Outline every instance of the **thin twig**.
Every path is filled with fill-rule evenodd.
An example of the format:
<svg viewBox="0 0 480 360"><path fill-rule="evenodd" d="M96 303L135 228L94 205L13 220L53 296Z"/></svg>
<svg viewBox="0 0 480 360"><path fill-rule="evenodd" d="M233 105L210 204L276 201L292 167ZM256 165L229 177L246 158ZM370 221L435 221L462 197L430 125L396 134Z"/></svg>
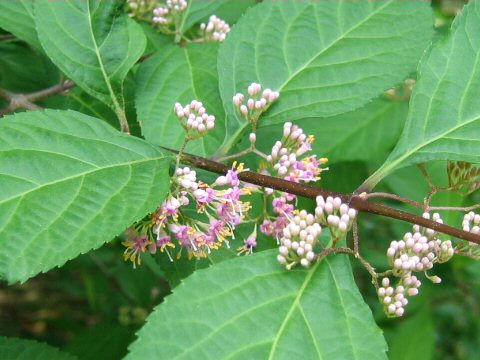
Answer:
<svg viewBox="0 0 480 360"><path fill-rule="evenodd" d="M354 252L357 254L359 254L359 244L358 227L357 218L355 218L353 222L352 231L353 229L353 236Z"/></svg>
<svg viewBox="0 0 480 360"><path fill-rule="evenodd" d="M222 162L232 159L236 159L237 158L251 153L255 151L254 150L252 147L250 147L246 149L237 153L219 158L215 161Z"/></svg>
<svg viewBox="0 0 480 360"><path fill-rule="evenodd" d="M261 157L266 160L267 159L267 155L261 151L255 148L254 148L253 152Z"/></svg>
<svg viewBox="0 0 480 360"><path fill-rule="evenodd" d="M65 82L64 83L62 79L61 83L39 91L25 94L19 93L14 93L4 89L0 89L0 97L8 101L9 105L5 108L0 110L0 117L10 112L12 112L18 109L37 110L42 108L32 102L34 102L43 99L50 96L58 94L66 90L73 88L76 85L70 81Z"/></svg>
<svg viewBox="0 0 480 360"><path fill-rule="evenodd" d="M0 35L0 41L8 41L16 39L16 37L14 35L10 34L3 34L5 35Z"/></svg>
<svg viewBox="0 0 480 360"><path fill-rule="evenodd" d="M406 203L420 209L424 210L425 206L422 204L418 202L398 195L384 192L375 192L364 195L364 198L368 199L373 198L379 197L382 198L387 198Z"/></svg>
<svg viewBox="0 0 480 360"><path fill-rule="evenodd" d="M61 93L74 87L75 87L75 83L74 83L70 81L65 81L40 91L35 92L25 95L25 96L28 100L33 102L47 97Z"/></svg>
<svg viewBox="0 0 480 360"><path fill-rule="evenodd" d="M476 204L468 207L459 207L439 206L435 206L429 207L429 210L434 211L439 211L443 210L450 211L458 211L467 212L472 211L478 208L480 208L480 204Z"/></svg>
<svg viewBox="0 0 480 360"><path fill-rule="evenodd" d="M475 234L427 219L420 216L396 209L377 203L368 201L361 196L350 194L344 194L327 190L321 188L289 181L248 171L244 171L238 174L239 179L245 182L313 199L320 195L324 197L331 196L341 198L343 202L349 203L353 208L359 211L371 213L416 224L446 234L475 243L480 244L480 235ZM227 165L190 154L184 153L181 158L182 162L187 163L193 166L212 172L224 175L231 169ZM178 151L166 148L163 149L174 153L178 153Z"/></svg>

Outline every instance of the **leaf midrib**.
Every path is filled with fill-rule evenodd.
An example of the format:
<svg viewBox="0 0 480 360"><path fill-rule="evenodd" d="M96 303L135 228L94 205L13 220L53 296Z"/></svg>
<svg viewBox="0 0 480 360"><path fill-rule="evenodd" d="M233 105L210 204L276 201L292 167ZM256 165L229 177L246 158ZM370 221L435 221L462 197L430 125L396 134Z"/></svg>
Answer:
<svg viewBox="0 0 480 360"><path fill-rule="evenodd" d="M287 324L294 312L296 307L299 306L299 302L305 291L310 282L310 281L320 264L321 264L323 259L316 262L314 266L308 272L302 285L298 291L296 296L285 317L281 325L273 342L269 355L268 360L272 360L278 344L280 338L286 328ZM315 343L317 339L313 338L313 342Z"/></svg>
<svg viewBox="0 0 480 360"><path fill-rule="evenodd" d="M383 174L388 174L402 162L409 157L423 148L445 137L451 133L459 129L464 126L466 126L475 121L480 120L480 116L479 116L458 124L455 127L451 128L444 132L434 137L427 141L420 144L396 159L384 167L379 169L376 173L372 175L372 179L379 176L383 177Z"/></svg>
<svg viewBox="0 0 480 360"><path fill-rule="evenodd" d="M92 42L94 46L94 51L98 61L101 72L110 95L110 97L114 106L116 114L120 110L120 106L117 100L109 79L108 75L106 72L101 56L95 36L93 32L92 24L92 20L89 3L91 2L89 0L86 5L88 18L89 32L91 36ZM113 27L113 21L112 24Z"/></svg>

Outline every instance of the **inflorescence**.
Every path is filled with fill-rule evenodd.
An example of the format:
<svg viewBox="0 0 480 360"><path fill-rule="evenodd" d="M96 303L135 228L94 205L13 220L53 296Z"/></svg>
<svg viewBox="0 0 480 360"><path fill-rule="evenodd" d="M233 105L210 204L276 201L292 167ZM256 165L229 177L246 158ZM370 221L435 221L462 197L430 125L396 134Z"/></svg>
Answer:
<svg viewBox="0 0 480 360"><path fill-rule="evenodd" d="M250 208L249 202L243 200L243 196L251 193L250 187L243 185L238 179L238 173L244 170L241 164L231 169L226 176L221 176L211 185L198 181L196 172L187 167L177 169L175 174L172 178L172 191L157 211L146 220L137 224L127 235L125 257L135 263L140 264L141 260L140 255L148 249L150 253L165 252L173 262L169 249L177 248L177 258L185 251L189 258L204 258L214 249L218 249L224 243L229 247L229 239L234 239L234 228L243 221ZM196 212L201 215L199 219L190 218L185 213L189 205L195 205ZM254 240L250 239L250 243Z"/></svg>
<svg viewBox="0 0 480 360"><path fill-rule="evenodd" d="M206 41L221 42L225 40L227 34L230 30L229 24L212 14L209 19L208 23L200 23L200 31L205 42Z"/></svg>
<svg viewBox="0 0 480 360"><path fill-rule="evenodd" d="M179 103L174 104L174 112L179 120L182 127L186 130L187 134L190 138L194 138L204 136L206 131L212 130L215 125L215 116L211 115L207 113L205 108L201 102L196 100L192 100L190 104L183 106Z"/></svg>
<svg viewBox="0 0 480 360"><path fill-rule="evenodd" d="M165 5L160 5L154 8L152 12L153 12L152 22L157 25L161 27L165 27L174 22L181 16L180 14L184 12L187 7L187 2L184 0L166 0Z"/></svg>
<svg viewBox="0 0 480 360"><path fill-rule="evenodd" d="M314 214L295 208L297 200L295 194L243 184L238 175L244 170L243 165L235 162L226 174L218 177L210 185L197 179L197 172L187 167L179 167L179 155L171 184L170 193L157 210L125 232L125 259L140 265L142 253L165 252L172 262L174 257L171 252L176 251L177 259L185 251L189 258L203 258L224 244L229 248L237 226L246 222L255 223L250 234L237 249L237 255L251 255L257 246L257 222L261 222L259 229L264 235L274 238L279 246L277 260L288 269L298 264L306 268L323 255L337 251L353 254L360 259L372 276L379 299L387 315L391 317L399 317L403 315L410 296L418 295L421 283L416 274L422 271L432 283L441 283L441 278L428 274L436 263L443 263L451 259L456 250L480 257L480 247L462 245L455 250L450 240L441 240L435 230L414 225L412 232L407 232L401 240L391 242L386 254L392 269L378 275L371 266L363 260L358 252L358 240L354 231L355 250L337 247L338 242L344 240L356 221L357 212L339 197L329 197L317 196ZM281 139L275 142L269 154L264 154L254 147L257 140L256 127L259 116L279 97L279 93L253 82L247 88L248 100L241 92L232 97L233 103L240 113L252 126L252 131L249 135L250 149L239 154L254 152L265 160L260 166L259 172L297 183L317 182L322 172L329 169L322 166L328 159L306 154L312 150L313 136L305 134L301 128L289 122L284 123ZM202 102L193 99L188 105L175 104L173 110L185 132L185 141L180 153L188 141L204 136L215 127L215 116L208 114ZM265 206L261 218L249 219L250 204L244 197L251 195L253 190L263 193ZM208 32L217 31L216 37L223 38L230 28L213 15L207 25L202 23L202 31ZM464 231L480 234L480 215L470 211L464 217L462 225ZM159 17L166 11L184 11L185 0L168 0L167 5L168 10L156 10ZM326 228L330 232L331 238L329 245L321 243L320 236ZM439 223L444 223L437 212L431 215L427 212L422 216ZM188 216L188 210L194 210L196 217ZM379 286L376 280L379 276L383 277Z"/></svg>
<svg viewBox="0 0 480 360"><path fill-rule="evenodd" d="M257 83L253 83L248 86L247 91L249 97L247 100L244 94L238 93L232 97L233 103L243 117L251 124L256 124L256 122L261 113L265 111L271 104L273 102L278 99L279 93L268 88L262 91L262 86Z"/></svg>
<svg viewBox="0 0 480 360"><path fill-rule="evenodd" d="M450 240L443 241L438 238L437 232L432 229L424 228L414 224L412 232L407 232L401 241L392 241L387 251L387 256L392 267L391 274L398 279L394 289L390 284L390 279L386 277L382 279L382 286L378 289L377 293L387 315L394 317L402 316L404 312L404 308L408 302L407 296L414 296L418 294L421 283L413 273L420 272L424 272L427 278L434 283L440 283L441 279L437 276L429 276L426 272L432 269L435 263L442 263L448 261L455 254ZM432 215L432 220L440 223L444 223L437 212ZM430 213L423 213L424 218L430 219Z"/></svg>
<svg viewBox="0 0 480 360"><path fill-rule="evenodd" d="M127 0L127 10L129 16L152 24L162 33L170 35L175 35L179 38L176 41L182 38L188 41L199 42L221 42L225 40L230 28L229 24L215 15L211 15L207 23L201 23L199 29L200 38L196 39L188 39L180 33L180 28L188 6L187 0Z"/></svg>

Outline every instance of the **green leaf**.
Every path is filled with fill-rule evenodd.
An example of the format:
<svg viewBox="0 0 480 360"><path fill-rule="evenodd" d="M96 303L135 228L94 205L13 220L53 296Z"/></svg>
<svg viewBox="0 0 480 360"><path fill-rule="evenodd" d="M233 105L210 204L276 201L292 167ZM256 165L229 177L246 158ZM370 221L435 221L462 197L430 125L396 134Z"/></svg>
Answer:
<svg viewBox="0 0 480 360"><path fill-rule="evenodd" d="M63 353L59 350L46 344L31 340L27 340L15 338L0 337L0 358L3 360L33 360L31 359L40 360L73 360L77 358L67 353Z"/></svg>
<svg viewBox="0 0 480 360"><path fill-rule="evenodd" d="M325 118L307 118L293 122L302 128L306 134L311 134L315 136L315 141L312 145L312 152L320 157L328 157L330 162L334 163L342 161L369 160L375 160L381 157L385 158L396 143L404 125L409 105L405 102L387 100L379 98L359 109L343 114ZM259 128L258 139L271 139L259 144L259 148L269 154L274 143L271 134L277 134L277 138L281 138L283 125L277 124Z"/></svg>
<svg viewBox="0 0 480 360"><path fill-rule="evenodd" d="M186 49L173 44L167 46L143 63L138 70L136 80L136 103L138 120L141 124L143 136L151 143L174 148L178 148L183 142L184 132L173 112L174 103L178 102L185 104L195 99L203 102L208 113L216 116L216 127L204 138L191 142L187 148L188 151L203 155L213 153L224 140L225 133L224 112L219 94L216 67L216 62L218 47L218 43L207 43L203 44L190 44Z"/></svg>
<svg viewBox="0 0 480 360"><path fill-rule="evenodd" d="M23 43L14 42L8 43L0 43L0 86L12 92L26 93L41 90L59 83L59 71L47 57L41 53L39 53L30 48ZM0 0L0 4L4 3Z"/></svg>
<svg viewBox="0 0 480 360"><path fill-rule="evenodd" d="M308 117L324 117L346 112L358 108L389 87L405 78L413 70L432 36L432 16L429 2L365 1L292 1L284 2L268 1L251 8L232 30L220 49L218 63L220 90L229 121L228 134L236 133L222 150L227 152L247 125L236 111L231 99L236 92L244 93L251 82L259 82L265 87L280 91L280 98L261 119L262 124L296 120Z"/></svg>
<svg viewBox="0 0 480 360"><path fill-rule="evenodd" d="M122 134L102 121L73 111L60 111L49 110L16 114L3 118L0 124L0 181L2 188L0 195L0 276L10 282L23 281L36 274L64 264L68 260L97 247L117 235L130 225L155 209L162 200L169 188L168 166L170 161L159 150L140 139Z"/></svg>
<svg viewBox="0 0 480 360"><path fill-rule="evenodd" d="M419 79L414 89L410 103L409 115L402 135L397 145L384 164L364 184L363 189L371 189L384 177L396 169L410 165L433 160L459 160L471 162L480 162L480 103L479 99L480 87L480 4L475 1L464 7L463 12L455 19L450 36L432 47L419 66Z"/></svg>
<svg viewBox="0 0 480 360"><path fill-rule="evenodd" d="M429 312L428 308L424 308L415 315L415 316L408 319L400 325L392 335L392 340L390 344L389 359L392 360L415 360L419 359L426 360L432 359L434 354L434 330L431 313Z"/></svg>
<svg viewBox="0 0 480 360"><path fill-rule="evenodd" d="M146 54L150 54L159 51L163 51L164 47L172 43L172 38L169 36L161 33L150 24L143 22L139 23L142 29L146 39L146 46L144 52Z"/></svg>
<svg viewBox="0 0 480 360"><path fill-rule="evenodd" d="M102 323L92 327L87 327L73 338L67 345L65 350L77 356L82 360L117 360L122 358L126 355L127 349L127 345L134 339L133 332L130 328L117 324ZM111 296L114 294L108 294Z"/></svg>
<svg viewBox="0 0 480 360"><path fill-rule="evenodd" d="M128 359L274 359L386 359L386 345L380 330L373 321L371 311L363 301L353 279L348 258L342 255L329 258L317 263L310 270L296 269L288 272L276 262L276 250L268 250L249 256L228 260L207 269L197 271L183 282L149 317L146 324L138 334L138 339L130 348Z"/></svg>
<svg viewBox="0 0 480 360"><path fill-rule="evenodd" d="M182 35L196 23L202 21L208 21L208 17L213 14L215 14L231 24L239 18L240 16L247 8L256 4L256 0L218 0L214 1L210 0L192 0L187 2L187 6L181 23L179 29Z"/></svg>
<svg viewBox="0 0 480 360"><path fill-rule="evenodd" d="M67 76L91 95L99 99L116 110L117 114L123 109L122 84L128 72L142 54L146 44L145 37L140 27L121 11L122 1L75 0L63 1L37 0L35 4L35 17L39 38L45 51L52 60Z"/></svg>
<svg viewBox="0 0 480 360"><path fill-rule="evenodd" d="M23 0L19 1L13 0L4 0L0 2L0 27L16 36L20 39L25 41L36 48L41 50L41 46L37 36L33 14L33 10L34 0Z"/></svg>

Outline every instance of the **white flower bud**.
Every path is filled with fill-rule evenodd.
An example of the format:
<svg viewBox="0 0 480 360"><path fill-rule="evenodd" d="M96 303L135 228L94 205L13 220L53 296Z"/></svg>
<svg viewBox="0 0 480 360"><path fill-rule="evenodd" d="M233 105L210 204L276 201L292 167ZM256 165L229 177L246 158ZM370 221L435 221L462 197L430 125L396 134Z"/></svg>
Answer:
<svg viewBox="0 0 480 360"><path fill-rule="evenodd" d="M300 260L300 264L304 267L306 268L309 267L310 263L309 260L305 259L307 258L303 258Z"/></svg>

